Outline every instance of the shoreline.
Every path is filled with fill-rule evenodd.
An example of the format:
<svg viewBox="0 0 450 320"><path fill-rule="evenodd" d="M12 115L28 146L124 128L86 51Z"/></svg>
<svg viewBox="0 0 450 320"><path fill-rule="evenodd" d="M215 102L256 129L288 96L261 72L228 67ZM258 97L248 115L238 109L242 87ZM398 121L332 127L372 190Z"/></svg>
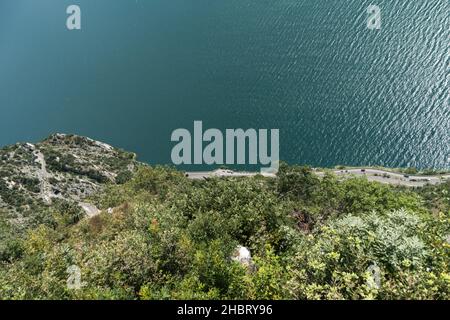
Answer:
<svg viewBox="0 0 450 320"><path fill-rule="evenodd" d="M429 185L437 185L445 183L450 180L450 173L432 175L410 174L385 170L389 168L375 169L372 167L351 167L353 168L335 169L312 168L313 173L322 178L327 173L332 173L342 178L361 177L366 177L368 180L385 184L409 187L423 187ZM263 174L256 172L235 171L226 169L216 169L218 170L209 171L185 172L187 178L194 180L202 180L217 177L221 178L242 177L252 177L260 175L265 177L276 178L276 174Z"/></svg>

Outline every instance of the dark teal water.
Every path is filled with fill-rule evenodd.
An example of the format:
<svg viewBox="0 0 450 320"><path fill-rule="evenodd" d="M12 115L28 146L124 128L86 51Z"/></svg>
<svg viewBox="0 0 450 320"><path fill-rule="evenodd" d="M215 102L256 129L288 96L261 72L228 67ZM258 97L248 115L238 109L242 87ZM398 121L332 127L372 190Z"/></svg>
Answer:
<svg viewBox="0 0 450 320"><path fill-rule="evenodd" d="M138 153L141 160L153 163L170 163L170 133L177 128L192 128L194 120L202 120L205 127L230 128L280 128L280 157L286 161L327 167L335 164L434 167L450 167L450 91L449 0L179 0L0 0L0 146L22 141L37 141L54 132L74 133L89 136ZM67 31L65 24L68 4L79 4L82 10L82 31ZM379 5L382 11L382 30L374 31L366 28L366 8L371 3Z"/></svg>

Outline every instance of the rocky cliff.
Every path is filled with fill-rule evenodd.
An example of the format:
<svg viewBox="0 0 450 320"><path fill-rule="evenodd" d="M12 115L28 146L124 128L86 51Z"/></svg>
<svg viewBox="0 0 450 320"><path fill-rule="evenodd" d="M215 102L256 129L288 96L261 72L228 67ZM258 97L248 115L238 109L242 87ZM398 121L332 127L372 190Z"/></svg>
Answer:
<svg viewBox="0 0 450 320"><path fill-rule="evenodd" d="M138 164L135 159L135 154L118 149L104 143L76 135L54 134L43 141L35 144L27 143L19 143L0 149L0 211L11 219L16 221L23 222L33 216L33 212L41 212L43 208L56 204L67 203L79 205L87 211L91 209L83 203L83 199L102 189L106 184L120 184L128 180L132 175Z"/></svg>

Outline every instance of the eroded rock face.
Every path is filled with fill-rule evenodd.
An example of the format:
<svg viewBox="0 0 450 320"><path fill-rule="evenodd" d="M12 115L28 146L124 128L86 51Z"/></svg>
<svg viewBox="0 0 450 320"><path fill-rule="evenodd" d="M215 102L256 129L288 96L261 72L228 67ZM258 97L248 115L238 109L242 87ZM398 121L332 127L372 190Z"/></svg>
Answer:
<svg viewBox="0 0 450 320"><path fill-rule="evenodd" d="M55 201L68 201L81 204L82 200L96 192L100 191L106 183L122 183L134 172L138 164L135 159L135 154L116 149L107 144L84 137L74 135L54 134L38 144L22 143L4 147L0 151L0 210L8 212L11 217L23 222L25 217L32 215L37 208L48 206ZM88 213L92 213L91 207Z"/></svg>

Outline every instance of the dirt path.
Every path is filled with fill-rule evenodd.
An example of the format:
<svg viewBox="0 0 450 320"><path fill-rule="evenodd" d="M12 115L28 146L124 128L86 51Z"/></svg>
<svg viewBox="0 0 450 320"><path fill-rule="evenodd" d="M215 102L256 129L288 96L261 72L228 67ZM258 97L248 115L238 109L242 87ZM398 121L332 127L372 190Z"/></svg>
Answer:
<svg viewBox="0 0 450 320"><path fill-rule="evenodd" d="M51 203L51 199L54 195L52 191L52 188L49 182L50 175L47 170L46 167L46 162L43 154L40 150L36 149L34 153L36 157L36 162L40 165L40 169L37 172L37 178L40 180L41 184L41 195L44 200L48 203Z"/></svg>

